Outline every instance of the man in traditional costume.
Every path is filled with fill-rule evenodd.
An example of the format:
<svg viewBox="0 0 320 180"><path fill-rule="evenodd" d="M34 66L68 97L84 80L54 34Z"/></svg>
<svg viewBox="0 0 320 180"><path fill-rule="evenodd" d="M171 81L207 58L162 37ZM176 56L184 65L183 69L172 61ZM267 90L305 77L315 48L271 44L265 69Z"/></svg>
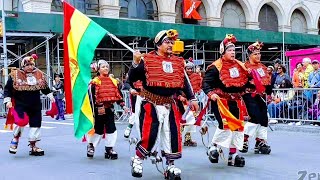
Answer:
<svg viewBox="0 0 320 180"><path fill-rule="evenodd" d="M14 121L16 125L13 130L13 138L11 142L9 152L12 154L16 154L18 146L19 140L26 125L29 124L30 129L28 138L31 149L29 153L30 155L39 156L44 156L44 150L36 146L36 142L40 141L40 130L42 121L40 91L48 96L52 102L54 102L54 98L48 86L45 75L40 70L35 68L35 61L38 57L34 54L31 56L24 57L21 63L21 69L13 70L10 74L9 78L5 86L4 93L4 103L14 117ZM5 124L7 125L11 124L12 122Z"/></svg>
<svg viewBox="0 0 320 180"><path fill-rule="evenodd" d="M113 160L118 159L118 155L114 148L117 138L117 131L115 125L113 103L119 103L123 107L122 95L120 89L121 89L118 85L117 80L109 76L109 64L104 60L100 60L94 63L90 66L93 70L98 72L96 77L91 81L89 88L90 101L94 111L94 129L88 133L87 138L88 142L87 151L87 157L92 158L94 155L95 150L98 145L104 134L106 134L105 141L105 158Z"/></svg>
<svg viewBox="0 0 320 180"><path fill-rule="evenodd" d="M178 35L177 30L161 30L156 36L154 41L156 50L144 55L141 59L142 54L138 52L134 53L134 61L129 72L129 79L133 82L141 80L143 84L143 88L140 94L144 99L141 104L141 109L139 115L139 126L141 138L136 147L136 155L131 159L132 172L132 176L137 177L142 177L143 168L142 161L152 154L150 153L158 149L155 145L158 140L163 151L163 155L166 159L167 166L165 172L165 177L171 179L180 179L181 170L174 165L174 160L181 158L181 139L180 126L181 116L175 103L173 97L182 90L185 94L187 99L191 101L191 110L198 110L198 103L192 92L191 86L184 72L185 60L172 54L172 47Z"/></svg>
<svg viewBox="0 0 320 180"><path fill-rule="evenodd" d="M271 78L270 74L267 71L267 67L261 63L261 56L260 51L263 45L261 42L255 42L248 47L247 52L249 59L245 64L245 67L251 71L255 73L258 78L255 82L252 78L252 80L246 91L246 95L242 96L247 108L248 114L250 116L249 121L245 124L244 133L245 133L243 150L241 152L245 153L248 152L248 141L249 137L256 137L256 142L254 150L255 153L269 154L271 152L271 148L267 143L268 120L267 109L267 105L265 101L266 95L270 95L272 93Z"/></svg>
<svg viewBox="0 0 320 180"><path fill-rule="evenodd" d="M213 163L218 163L219 153L217 147L217 145L227 148L229 148L228 166L232 166L243 167L245 164L245 159L237 154L237 149L241 150L243 146L243 141L244 137L243 130L244 123L243 114L244 113L243 106L241 99L242 94L245 92L246 85L248 82L248 72L243 68L243 63L235 59L235 46L236 40L235 36L228 34L224 40L220 43L220 50L221 58L213 62L207 69L203 82L203 89L204 91L212 101L212 105L211 112L213 112L220 126L217 127L208 151L209 160Z"/></svg>

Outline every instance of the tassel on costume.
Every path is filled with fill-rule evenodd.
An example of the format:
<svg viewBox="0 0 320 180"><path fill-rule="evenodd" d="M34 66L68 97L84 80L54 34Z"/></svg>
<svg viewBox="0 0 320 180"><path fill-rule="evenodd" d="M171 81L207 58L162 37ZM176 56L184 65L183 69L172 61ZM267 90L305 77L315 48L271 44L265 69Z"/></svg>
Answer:
<svg viewBox="0 0 320 180"><path fill-rule="evenodd" d="M206 113L206 111L209 105L210 101L210 99L208 99L206 106L202 109L197 117L196 122L195 121L194 125L199 126L201 126L201 122L203 117Z"/></svg>
<svg viewBox="0 0 320 180"><path fill-rule="evenodd" d="M256 94L261 94L265 92L265 86L263 86L262 81L259 74L256 70L252 70L251 73L251 74L253 78L256 89L256 93L253 93L251 94L253 98Z"/></svg>
<svg viewBox="0 0 320 180"><path fill-rule="evenodd" d="M104 132L102 138L103 139L107 138L106 137L106 128L104 128Z"/></svg>
<svg viewBox="0 0 320 180"><path fill-rule="evenodd" d="M244 128L244 122L241 120L235 117L229 110L226 106L227 104L227 100L218 98L217 101L218 107L221 117L223 121L224 127L231 130L232 131L239 130L243 130Z"/></svg>
<svg viewBox="0 0 320 180"><path fill-rule="evenodd" d="M12 109L12 114L14 119L14 123L17 125L22 127L26 126L29 122L29 117L26 112L23 112L23 118L20 118L18 114L15 109Z"/></svg>
<svg viewBox="0 0 320 180"><path fill-rule="evenodd" d="M6 120L5 127L3 128L8 129L9 127L10 126L11 126L10 130L13 130L14 118L12 113L13 109L14 108L10 108L8 111Z"/></svg>
<svg viewBox="0 0 320 180"><path fill-rule="evenodd" d="M82 139L82 142L86 142L87 141L85 135L84 135Z"/></svg>
<svg viewBox="0 0 320 180"><path fill-rule="evenodd" d="M51 102L53 103L50 105L52 105L50 110L46 111L46 115L51 116L53 119L54 117L54 116L58 114L58 109L55 102Z"/></svg>

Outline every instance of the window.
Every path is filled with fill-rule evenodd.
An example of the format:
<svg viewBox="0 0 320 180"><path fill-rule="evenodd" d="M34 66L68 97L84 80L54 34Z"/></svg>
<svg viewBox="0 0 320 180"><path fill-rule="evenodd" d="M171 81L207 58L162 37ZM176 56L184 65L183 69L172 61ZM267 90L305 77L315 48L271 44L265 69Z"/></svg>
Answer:
<svg viewBox="0 0 320 180"><path fill-rule="evenodd" d="M120 0L120 8L121 6L120 13L120 17L138 19L142 19L157 20L158 16L157 13L157 5L155 1L151 0Z"/></svg>
<svg viewBox="0 0 320 180"><path fill-rule="evenodd" d="M260 23L260 27L262 30L273 31L278 31L278 19L276 14L274 10L271 6L267 5L263 5L260 11L259 15L258 20Z"/></svg>
<svg viewBox="0 0 320 180"><path fill-rule="evenodd" d="M80 11L85 14L90 15L99 15L99 0L65 0L71 4ZM62 4L61 0L52 0L51 11L58 12L62 12L63 10Z"/></svg>
<svg viewBox="0 0 320 180"><path fill-rule="evenodd" d="M62 12L63 10L62 4L61 0L52 0L51 7L51 11L58 12Z"/></svg>
<svg viewBox="0 0 320 180"><path fill-rule="evenodd" d="M223 5L221 12L222 24L223 27L236 28L245 28L246 26L246 21L244 12L241 6L237 1L227 0Z"/></svg>
<svg viewBox="0 0 320 180"><path fill-rule="evenodd" d="M13 0L12 3L12 10L14 11L23 12L24 11L23 8L22 4L22 0Z"/></svg>
<svg viewBox="0 0 320 180"><path fill-rule="evenodd" d="M292 13L291 20L291 32L300 33L307 33L307 23L305 17L301 11L297 9Z"/></svg>

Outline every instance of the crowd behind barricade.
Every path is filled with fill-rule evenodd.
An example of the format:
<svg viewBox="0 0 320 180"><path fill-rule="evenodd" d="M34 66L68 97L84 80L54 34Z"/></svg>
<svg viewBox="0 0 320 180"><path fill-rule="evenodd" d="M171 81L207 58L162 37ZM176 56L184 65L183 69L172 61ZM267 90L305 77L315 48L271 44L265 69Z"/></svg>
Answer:
<svg viewBox="0 0 320 180"><path fill-rule="evenodd" d="M320 93L319 89L320 87L320 81L319 60L312 60L309 58L304 58L303 61L296 64L296 68L294 69L292 77L288 76L285 66L281 65L279 61L275 62L274 66L268 66L268 72L272 75L272 79L273 93L269 96L267 98L268 109L269 115L273 122L278 122L275 120L279 120L290 125L297 125L308 124L318 126L320 118L320 109L319 105Z"/></svg>

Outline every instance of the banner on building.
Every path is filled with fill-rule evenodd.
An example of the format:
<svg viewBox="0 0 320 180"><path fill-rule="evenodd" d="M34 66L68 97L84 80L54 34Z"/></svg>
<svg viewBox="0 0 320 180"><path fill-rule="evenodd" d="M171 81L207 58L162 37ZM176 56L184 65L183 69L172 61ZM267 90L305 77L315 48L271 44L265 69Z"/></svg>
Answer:
<svg viewBox="0 0 320 180"><path fill-rule="evenodd" d="M197 10L199 6L200 6L202 2L199 0L183 0L183 18L188 19L190 19L201 20L202 18L198 12Z"/></svg>

